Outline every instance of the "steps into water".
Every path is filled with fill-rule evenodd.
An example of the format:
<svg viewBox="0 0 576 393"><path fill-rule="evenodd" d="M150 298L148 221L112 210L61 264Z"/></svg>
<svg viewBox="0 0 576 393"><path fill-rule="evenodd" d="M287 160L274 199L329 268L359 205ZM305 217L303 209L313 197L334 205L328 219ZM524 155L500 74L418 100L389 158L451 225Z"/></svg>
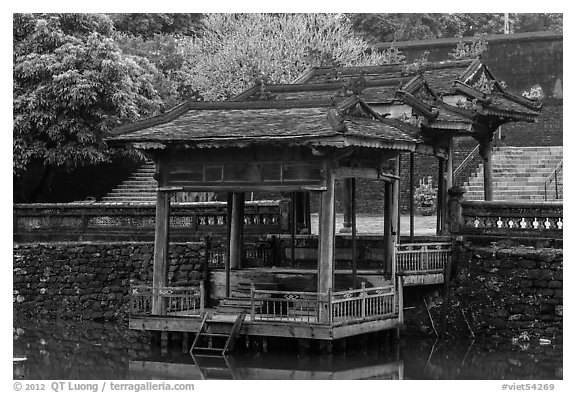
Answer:
<svg viewBox="0 0 576 393"><path fill-rule="evenodd" d="M226 354L232 351L235 345L239 330L245 318L245 312L240 312L235 314L229 313L225 313L219 314L218 310L212 315L204 314L200 328L190 349L190 353L201 374L204 379L235 379L232 371L227 362Z"/></svg>

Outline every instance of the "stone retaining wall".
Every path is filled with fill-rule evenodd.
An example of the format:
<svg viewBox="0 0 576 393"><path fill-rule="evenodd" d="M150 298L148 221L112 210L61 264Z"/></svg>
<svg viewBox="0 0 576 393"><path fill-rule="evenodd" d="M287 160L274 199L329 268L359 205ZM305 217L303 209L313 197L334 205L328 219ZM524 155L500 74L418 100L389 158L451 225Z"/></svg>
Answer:
<svg viewBox="0 0 576 393"><path fill-rule="evenodd" d="M30 243L14 245L13 256L13 308L16 316L61 318L70 318L87 320L102 319L121 319L127 317L130 284L152 283L153 251L153 243L119 242L117 243ZM200 281L206 278L205 259L205 247L203 243L171 243L169 253L169 284L174 285L198 285Z"/></svg>
<svg viewBox="0 0 576 393"><path fill-rule="evenodd" d="M562 335L563 281L563 250L559 249L518 246L514 247L506 246L500 247L495 245L490 247L464 246L457 265L457 275L452 287L454 302L460 302L475 334L509 337L518 337L525 332L530 338L539 337L553 338Z"/></svg>

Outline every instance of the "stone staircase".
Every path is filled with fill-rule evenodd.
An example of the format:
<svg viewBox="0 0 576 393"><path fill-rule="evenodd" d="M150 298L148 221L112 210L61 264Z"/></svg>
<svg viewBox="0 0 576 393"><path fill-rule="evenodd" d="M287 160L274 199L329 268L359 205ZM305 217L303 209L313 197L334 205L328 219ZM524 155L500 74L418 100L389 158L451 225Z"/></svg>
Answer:
<svg viewBox="0 0 576 393"><path fill-rule="evenodd" d="M125 181L112 190L109 194L102 199L102 202L120 202L143 203L155 203L156 199L156 194L157 182L153 177L155 170L154 163L150 161L146 163L131 175L130 178Z"/></svg>
<svg viewBox="0 0 576 393"><path fill-rule="evenodd" d="M493 172L494 200L545 200L544 182L563 158L563 146L553 146L551 147L499 147L494 149L493 164ZM484 200L483 175L483 166L479 165L478 169L465 184L467 191L465 198L471 200ZM563 170L558 171L558 185L559 199L562 200ZM555 183L548 183L548 200L555 200Z"/></svg>
<svg viewBox="0 0 576 393"><path fill-rule="evenodd" d="M157 182L154 178L155 168L153 161L147 161L144 165L134 172L130 177L115 188L104 197L101 202L108 203L156 203L156 196ZM204 202L214 200L214 193L210 192L181 192L176 195L173 201L178 202Z"/></svg>

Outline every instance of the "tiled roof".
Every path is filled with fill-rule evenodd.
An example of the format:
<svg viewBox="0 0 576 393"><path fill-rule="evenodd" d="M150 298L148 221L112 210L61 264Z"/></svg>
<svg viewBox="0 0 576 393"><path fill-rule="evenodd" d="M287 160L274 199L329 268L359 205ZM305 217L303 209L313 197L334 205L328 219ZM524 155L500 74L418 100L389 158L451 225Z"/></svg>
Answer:
<svg viewBox="0 0 576 393"><path fill-rule="evenodd" d="M125 132L111 139L114 143L158 143L163 145L184 143L189 145L198 144L216 146L252 143L301 144L345 145L373 146L412 150L415 144L422 141L413 135L417 134L417 128L409 125L398 125L386 119L382 120L345 116L338 117L336 126L330 121L328 113L335 110L328 107L313 107L273 108L243 109L222 108L218 109L191 109L180 116L166 122Z"/></svg>

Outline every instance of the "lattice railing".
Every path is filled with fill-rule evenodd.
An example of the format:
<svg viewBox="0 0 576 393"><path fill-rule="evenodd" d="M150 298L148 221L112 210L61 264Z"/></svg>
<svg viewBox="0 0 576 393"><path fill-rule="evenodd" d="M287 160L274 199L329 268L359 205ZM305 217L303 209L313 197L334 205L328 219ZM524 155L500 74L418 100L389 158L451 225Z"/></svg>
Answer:
<svg viewBox="0 0 576 393"><path fill-rule="evenodd" d="M371 319L378 317L388 317L393 316L396 312L396 298L393 286L366 288L362 282L362 288L357 290L342 291L333 293L331 301L331 314L330 316L332 323L344 322L356 320Z"/></svg>
<svg viewBox="0 0 576 393"><path fill-rule="evenodd" d="M261 290L251 289L251 309L252 321L271 321L295 323L315 324L320 323L319 311L323 305L327 305L327 301L319 300L317 292L301 292L287 291Z"/></svg>
<svg viewBox="0 0 576 393"><path fill-rule="evenodd" d="M363 283L362 288L355 290L340 291L329 294L321 294L314 292L297 292L251 289L251 309L252 321L267 321L312 324L337 324L392 317L397 314L397 301L393 286L365 288ZM321 314L324 309L327 316L323 319Z"/></svg>
<svg viewBox="0 0 576 393"><path fill-rule="evenodd" d="M396 257L396 270L397 274L409 273L427 273L443 271L452 253L452 244L449 242L431 242L427 243L411 243L397 244Z"/></svg>
<svg viewBox="0 0 576 393"><path fill-rule="evenodd" d="M131 315L153 315L153 302L162 303L161 310L161 315L176 315L180 314L193 315L200 315L204 310L204 288L202 283L197 287L154 287L146 285L141 285L131 286L130 291L131 296L130 305L130 311Z"/></svg>
<svg viewBox="0 0 576 393"><path fill-rule="evenodd" d="M534 237L544 237L561 238L563 231L563 206L561 202L522 202L500 201L496 202L480 201L463 201L461 205L462 215L460 222L460 232L465 234L510 235Z"/></svg>

